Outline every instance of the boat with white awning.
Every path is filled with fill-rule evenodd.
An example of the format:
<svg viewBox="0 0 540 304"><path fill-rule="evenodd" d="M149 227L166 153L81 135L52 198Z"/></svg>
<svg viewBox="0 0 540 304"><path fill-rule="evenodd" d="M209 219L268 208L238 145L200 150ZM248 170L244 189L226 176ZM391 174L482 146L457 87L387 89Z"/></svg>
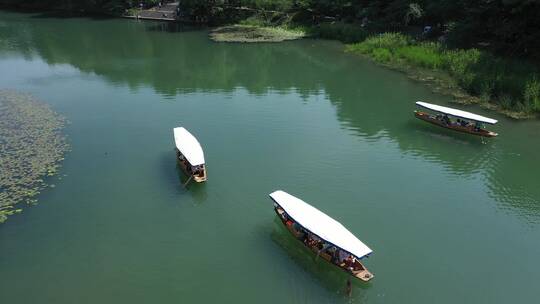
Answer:
<svg viewBox="0 0 540 304"><path fill-rule="evenodd" d="M274 202L274 207L275 211L290 232L307 247L324 259L346 271L355 277L363 281L370 281L374 276L364 266L360 261L371 254L372 250L348 230L341 224L324 213L300 199L293 196L283 191L279 190L274 192L269 195Z"/></svg>
<svg viewBox="0 0 540 304"><path fill-rule="evenodd" d="M418 110L414 111L415 117L433 124L446 128L462 132L485 137L494 137L499 134L485 129L484 124L496 124L497 120L472 113L460 110L424 102L418 101L415 105L438 113L434 115L424 112Z"/></svg>
<svg viewBox="0 0 540 304"><path fill-rule="evenodd" d="M197 182L201 182L206 181L207 178L204 154L201 146L197 139L188 131L182 127L178 127L173 129L177 155L177 159L185 173L191 177Z"/></svg>

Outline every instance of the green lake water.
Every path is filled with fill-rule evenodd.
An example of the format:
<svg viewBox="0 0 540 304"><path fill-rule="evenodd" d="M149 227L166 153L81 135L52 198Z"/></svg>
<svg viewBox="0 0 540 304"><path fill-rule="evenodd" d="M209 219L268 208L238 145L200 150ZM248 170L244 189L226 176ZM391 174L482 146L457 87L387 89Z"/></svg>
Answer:
<svg viewBox="0 0 540 304"><path fill-rule="evenodd" d="M501 135L483 145L480 139L429 125L413 117L414 101L420 100L447 105L450 100L399 73L385 69L344 51L340 42L307 40L273 44L222 44L209 41L207 32L158 23L116 19L57 18L53 16L0 12L0 87L31 93L71 121L65 131L71 146L59 175L46 181L56 186L41 192L37 206L27 208L0 226L0 295L2 303L458 303L536 303L540 297L540 135L540 120L515 121L477 107L459 107L500 120L492 129ZM351 299L344 292L347 274L309 254L277 221L268 194L278 188L300 197L341 222L375 251L364 263L376 276L369 284L355 282ZM183 125L198 137L206 153L209 182L181 187L184 178L176 165L172 128Z"/></svg>

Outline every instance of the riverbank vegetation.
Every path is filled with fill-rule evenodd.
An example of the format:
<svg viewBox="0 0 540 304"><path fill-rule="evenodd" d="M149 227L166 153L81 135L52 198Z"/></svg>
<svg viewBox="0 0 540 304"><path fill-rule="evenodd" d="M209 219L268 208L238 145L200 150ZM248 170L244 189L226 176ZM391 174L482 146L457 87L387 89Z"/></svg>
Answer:
<svg viewBox="0 0 540 304"><path fill-rule="evenodd" d="M280 0L258 1L243 0L233 1L205 1L187 0L182 2L183 10L196 20L204 20L209 23L240 22L246 18L263 20L264 26L285 27L303 26L306 35L330 39L336 39L349 44L346 49L351 52L366 55L378 62L406 71L427 74L426 78L418 75L415 79L434 79L448 90L454 90L456 97L465 102L479 102L517 118L530 116L540 112L540 60L540 33L534 29L540 28L540 3L529 1L451 1L447 0L423 1L394 0L390 1L352 1L302 0L296 1Z"/></svg>
<svg viewBox="0 0 540 304"><path fill-rule="evenodd" d="M304 35L337 40L354 44L348 47L349 51L366 55L381 63L404 67L416 67L448 74L454 84L465 92L501 109L529 114L540 113L540 75L538 67L540 58L540 1L480 0L476 1L426 0L252 0L182 0L177 14L182 21L219 26L241 24L243 27L230 27L213 31L212 38L223 41L270 41L277 37L297 37L301 31ZM155 5L158 0L0 0L0 4L22 7L26 6L60 8L75 11L101 12L109 14L123 14L129 8Z"/></svg>
<svg viewBox="0 0 540 304"><path fill-rule="evenodd" d="M534 65L509 58L497 57L485 51L474 48L470 49L449 49L439 42L425 41L417 41L408 36L397 33L387 33L379 35L371 36L362 42L346 46L348 51L366 55L378 62L399 68L416 67L448 73L452 80L468 94L479 97L481 102L492 102L502 109L526 114L540 111L540 78L536 75L540 74L540 70ZM513 113L513 116L519 117L524 115Z"/></svg>
<svg viewBox="0 0 540 304"><path fill-rule="evenodd" d="M0 138L2 142L0 146L0 224L10 216L23 210L17 206L21 203L33 204L37 201L33 198L46 186L44 179L48 176L52 176L56 174L61 160L68 149L68 145L61 132L66 121L46 105L27 95L5 90L0 90Z"/></svg>

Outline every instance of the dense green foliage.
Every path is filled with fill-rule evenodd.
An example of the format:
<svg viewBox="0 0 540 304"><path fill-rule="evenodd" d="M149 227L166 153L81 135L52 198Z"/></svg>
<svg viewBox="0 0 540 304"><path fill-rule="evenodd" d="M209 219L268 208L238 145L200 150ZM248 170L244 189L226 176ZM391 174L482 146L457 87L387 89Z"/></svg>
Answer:
<svg viewBox="0 0 540 304"><path fill-rule="evenodd" d="M540 79L536 76L540 74L540 70L535 66L511 59L504 59L496 57L487 52L476 49L447 49L437 42L418 42L404 35L396 33L388 33L371 37L362 42L348 46L348 50L368 55L378 62L393 64L401 66L408 65L447 72L455 79L458 85L472 95L479 96L489 101L494 101L503 108L527 112L540 111Z"/></svg>
<svg viewBox="0 0 540 304"><path fill-rule="evenodd" d="M498 53L513 56L524 56L540 60L540 1L535 0L374 0L232 0L183 0L180 5L188 16L196 16L203 20L216 23L228 21L235 22L249 12L244 9L279 11L286 15L294 16L294 20L303 23L319 23L340 21L346 23L362 24L371 31L408 31L415 27L420 29L424 26L432 26L428 36L435 38L442 36L450 46L462 48L478 47L488 48ZM276 15L269 14L275 19L279 19ZM338 31L338 36L342 35L342 31Z"/></svg>
<svg viewBox="0 0 540 304"><path fill-rule="evenodd" d="M359 26L355 24L346 23L342 22L336 22L332 23L322 23L313 29L313 30L318 37L329 39L335 39L347 43L357 42L362 41L367 38L368 32Z"/></svg>
<svg viewBox="0 0 540 304"><path fill-rule="evenodd" d="M76 13L110 14L115 15L121 14L128 8L138 5L139 1L131 0L0 0L0 6L23 9L50 10L58 10ZM144 3L153 3L158 0L145 0Z"/></svg>
<svg viewBox="0 0 540 304"><path fill-rule="evenodd" d="M461 48L487 48L497 53L509 56L523 56L540 61L540 0L535 0L181 0L181 14L187 19L199 22L206 22L216 24L237 22L254 14L259 14L275 22L281 22L293 20L300 23L320 23L340 21L340 24L362 24L370 31L409 31L415 27L419 29L427 25L432 26L428 36L435 38L443 36L448 45ZM119 14L131 7L136 7L141 3L149 6L158 2L157 0L0 0L0 5L23 8L60 9L81 12ZM328 26L320 31L323 36L331 31L348 41L357 40L360 36L345 26L340 25L336 27Z"/></svg>

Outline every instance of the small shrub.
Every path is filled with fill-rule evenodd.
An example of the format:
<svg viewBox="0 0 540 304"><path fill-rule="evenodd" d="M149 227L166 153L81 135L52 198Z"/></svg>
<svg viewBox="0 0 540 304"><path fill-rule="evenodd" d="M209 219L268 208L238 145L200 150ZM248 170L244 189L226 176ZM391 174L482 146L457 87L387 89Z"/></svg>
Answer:
<svg viewBox="0 0 540 304"><path fill-rule="evenodd" d="M513 101L509 96L505 95L503 96L501 96L497 101L497 102L501 108L508 110L512 109L513 107L514 102Z"/></svg>
<svg viewBox="0 0 540 304"><path fill-rule="evenodd" d="M533 78L526 83L524 93L524 100L526 105L530 106L533 111L540 111L540 82L536 76L533 77Z"/></svg>
<svg viewBox="0 0 540 304"><path fill-rule="evenodd" d="M376 49L372 50L372 56L376 61L384 63L390 62L392 59L392 54L388 49L380 48L381 49Z"/></svg>
<svg viewBox="0 0 540 304"><path fill-rule="evenodd" d="M442 55L438 49L438 46L433 43L428 43L430 44L413 45L400 48L395 51L397 56L403 59L412 64L426 68L437 69L441 67L443 63Z"/></svg>
<svg viewBox="0 0 540 304"><path fill-rule="evenodd" d="M466 73L478 63L480 59L481 53L478 49L461 50L452 50L444 52L443 60L444 68L448 71L454 76Z"/></svg>
<svg viewBox="0 0 540 304"><path fill-rule="evenodd" d="M365 40L362 44L373 49L376 48L383 48L390 49L404 47L408 45L410 41L407 37L401 34L397 33L384 33L384 34L373 36Z"/></svg>

